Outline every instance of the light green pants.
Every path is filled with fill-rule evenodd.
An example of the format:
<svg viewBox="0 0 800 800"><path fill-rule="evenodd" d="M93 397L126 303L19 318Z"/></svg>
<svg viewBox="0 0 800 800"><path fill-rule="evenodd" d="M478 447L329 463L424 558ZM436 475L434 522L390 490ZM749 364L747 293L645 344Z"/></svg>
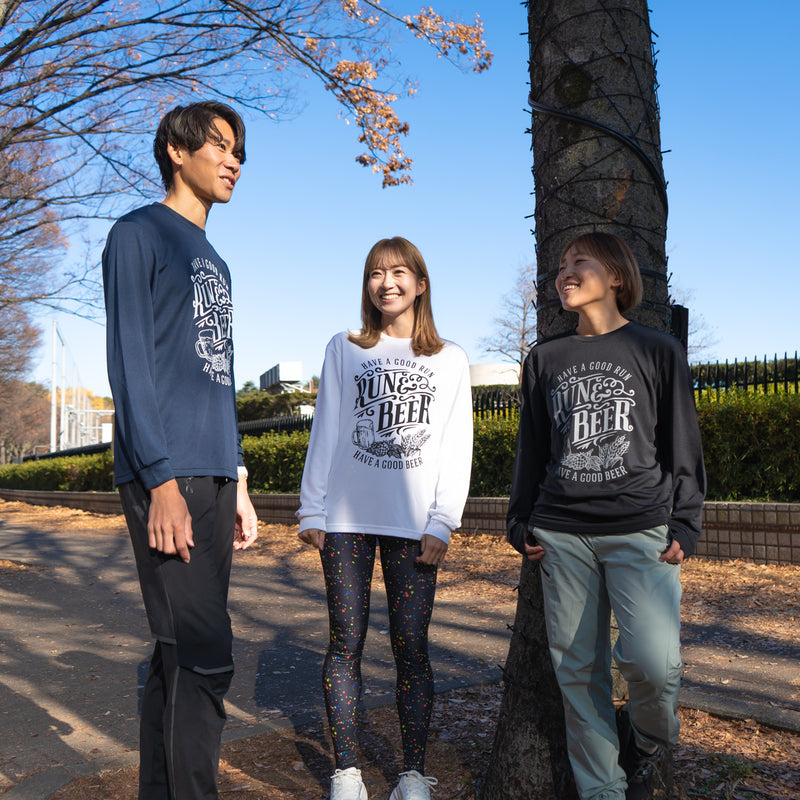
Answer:
<svg viewBox="0 0 800 800"><path fill-rule="evenodd" d="M637 743L645 749L674 745L678 737L677 703L680 680L680 567L657 560L670 543L666 525L649 530L624 534L586 535L534 529L534 535L546 552L541 564L546 623L552 660L564 702L568 750L581 800L625 800L626 777L618 762L619 748L611 686L610 610L614 612L620 629L613 656L629 686L629 711Z"/></svg>

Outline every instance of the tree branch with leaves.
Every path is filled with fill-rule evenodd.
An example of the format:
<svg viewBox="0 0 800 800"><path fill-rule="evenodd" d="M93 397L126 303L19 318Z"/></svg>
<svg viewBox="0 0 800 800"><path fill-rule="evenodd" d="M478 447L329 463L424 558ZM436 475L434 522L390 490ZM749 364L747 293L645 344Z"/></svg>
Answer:
<svg viewBox="0 0 800 800"><path fill-rule="evenodd" d="M411 161L402 147L410 128L394 109L400 93L414 94L415 86L403 76L395 52L400 36L422 39L440 57L480 73L492 63L478 16L471 23L444 18L427 6L415 14L400 14L388 0L197 0L167 2L119 0L3 0L0 7L0 303L55 301L82 287L83 273L64 274L57 271L65 243L86 218L113 218L120 197L153 195L159 184L149 156L153 126L165 110L180 101L216 98L277 119L293 109L297 83L309 76L318 80L356 125L363 150L355 159L380 175L384 187L410 182ZM36 259L29 287L15 283L9 265L30 264L32 240Z"/></svg>

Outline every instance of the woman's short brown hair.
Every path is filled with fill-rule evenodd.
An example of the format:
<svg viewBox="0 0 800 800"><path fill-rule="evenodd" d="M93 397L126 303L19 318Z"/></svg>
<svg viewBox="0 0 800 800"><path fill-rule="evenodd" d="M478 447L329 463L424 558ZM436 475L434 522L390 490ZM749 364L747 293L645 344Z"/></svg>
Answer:
<svg viewBox="0 0 800 800"><path fill-rule="evenodd" d="M432 355L441 351L445 343L439 336L433 320L430 281L426 264L418 248L403 237L396 236L378 241L370 250L365 261L362 286L362 300L361 307L362 329L359 334L349 333L349 340L363 348L373 347L379 341L382 330L382 313L372 302L369 295L369 277L374 270L382 268L389 259L410 269L416 276L418 281L423 280L425 284L424 290L414 300L414 322L411 345L415 355Z"/></svg>
<svg viewBox="0 0 800 800"><path fill-rule="evenodd" d="M630 248L624 241L615 235L602 232L592 232L575 237L566 245L561 254L561 261L569 249L574 247L600 262L604 267L621 282L617 290L617 307L621 313L636 307L642 298L643 289L641 276L637 260Z"/></svg>

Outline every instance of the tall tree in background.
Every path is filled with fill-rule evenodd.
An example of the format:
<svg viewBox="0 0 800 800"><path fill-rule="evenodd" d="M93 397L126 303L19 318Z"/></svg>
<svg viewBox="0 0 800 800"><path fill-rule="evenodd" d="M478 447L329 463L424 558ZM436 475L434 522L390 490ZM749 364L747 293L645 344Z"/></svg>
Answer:
<svg viewBox="0 0 800 800"><path fill-rule="evenodd" d="M5 463L7 454L18 455L20 450L38 443L47 444L50 427L45 428L43 440L39 439L40 430L35 410L39 408L39 394L23 381L23 377L27 374L32 356L40 342L40 332L30 321L27 311L19 305L0 306L0 463ZM45 391L45 405L47 410L45 421L49 427L49 405ZM23 426L36 421L36 429L29 432Z"/></svg>
<svg viewBox="0 0 800 800"><path fill-rule="evenodd" d="M644 302L631 316L644 323L664 330L669 324L665 245L667 206L662 168L655 70L647 3L643 0L529 0L528 13L535 194L536 246L538 269L537 329L540 339L573 328L576 322L561 311L554 285L561 249L577 234L597 230L618 234L630 244L641 266L644 282ZM538 567L525 560L522 567L517 611L505 671L506 686L492 756L482 794L485 800L572 800L577 797L566 752L562 702L548 653ZM663 786L655 797L665 796Z"/></svg>
<svg viewBox="0 0 800 800"><path fill-rule="evenodd" d="M493 320L494 330L492 334L481 339L479 343L488 352L497 353L506 359L516 364L518 368L518 380L520 380L523 363L535 339L536 333L536 299L537 295L535 266L528 264L520 268L513 288L501 298L501 314Z"/></svg>
<svg viewBox="0 0 800 800"><path fill-rule="evenodd" d="M275 118L292 109L296 82L310 75L338 100L344 115L354 122L361 151L356 160L381 175L384 186L410 182L411 159L404 154L402 140L410 130L393 109L399 93L414 94L415 86L403 78L395 52L403 35L426 41L437 55L479 73L491 64L479 18L470 23L441 17L430 6L411 16L395 12L391 0L191 0L180 3L120 0L0 0L0 304L61 299L82 286L83 273L60 274L56 260L73 223L92 217L113 216L113 203L122 195L152 193L158 184L150 155L152 125L165 109L185 99L217 98ZM13 268L27 260L30 240L36 239L36 270L30 283L14 280Z"/></svg>
<svg viewBox="0 0 800 800"><path fill-rule="evenodd" d="M35 447L49 448L50 424L50 394L47 388L37 383L28 383L15 380L6 382L0 387L0 452L0 464L5 464L11 459L19 459L34 452Z"/></svg>

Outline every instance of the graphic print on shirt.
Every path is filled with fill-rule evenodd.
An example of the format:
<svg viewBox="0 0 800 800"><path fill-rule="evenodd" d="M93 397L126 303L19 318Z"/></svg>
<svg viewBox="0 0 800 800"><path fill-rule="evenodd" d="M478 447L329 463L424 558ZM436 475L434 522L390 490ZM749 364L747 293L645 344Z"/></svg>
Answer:
<svg viewBox="0 0 800 800"><path fill-rule="evenodd" d="M401 358L375 358L361 364L363 371L355 376L357 396L353 413L355 424L352 434L353 458L369 466L381 469L412 469L422 465L423 447L429 438L430 408L435 399L436 388L431 382L434 372L416 360Z"/></svg>
<svg viewBox="0 0 800 800"><path fill-rule="evenodd" d="M612 362L595 361L576 364L558 373L550 389L555 424L559 431L564 447L559 463L559 471L562 478L582 483L600 483L627 475L624 457L630 446L629 434L633 429L630 418L635 402L635 391L627 385L632 373Z"/></svg>
<svg viewBox="0 0 800 800"><path fill-rule="evenodd" d="M232 385L232 305L229 286L224 276L213 262L205 258L196 258L191 262L192 272L194 321L198 331L198 337L195 345L196 353L204 362L203 371L209 375L212 381L228 386Z"/></svg>

